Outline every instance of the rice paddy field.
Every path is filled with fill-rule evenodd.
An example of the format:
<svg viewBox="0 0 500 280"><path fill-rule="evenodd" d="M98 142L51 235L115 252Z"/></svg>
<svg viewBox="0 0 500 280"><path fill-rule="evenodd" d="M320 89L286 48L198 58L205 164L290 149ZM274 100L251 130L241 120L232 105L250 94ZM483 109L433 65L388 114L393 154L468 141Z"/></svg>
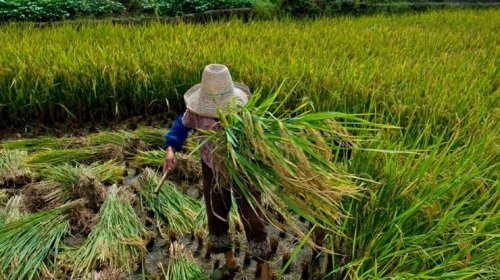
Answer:
<svg viewBox="0 0 500 280"><path fill-rule="evenodd" d="M322 212L322 220L315 225L314 210L306 209L309 196L286 220L287 226L268 225L274 256L270 263L277 278L290 279L498 279L500 272L500 187L498 183L500 130L499 49L500 11L494 8L477 10L454 9L411 14L245 22L235 19L227 22L162 24L157 22L132 25L103 22L62 23L42 27L27 23L0 24L0 279L204 279L221 257L207 252L205 208L201 195L201 167L195 141L189 142L185 153L178 153L179 164L157 197L154 193L164 156L163 135L171 125L171 118L184 110L182 95L190 86L199 82L204 65L211 63L227 64L235 81L245 82L261 99L260 115L265 118L263 108L282 118L281 130L295 137L293 129L313 119L300 114L329 111L334 115L337 134L356 139L348 154L323 165L345 176L330 188L341 193L353 185L357 194L341 196L338 204L308 204ZM230 213L235 250L243 270L236 278L252 280L256 266L246 252L246 243L237 211ZM301 185L291 181L283 188L291 193ZM263 200L272 208L276 199L271 192ZM265 141L272 131L248 137ZM262 170L262 178L273 179L271 170ZM239 156L253 148L243 147Z"/></svg>

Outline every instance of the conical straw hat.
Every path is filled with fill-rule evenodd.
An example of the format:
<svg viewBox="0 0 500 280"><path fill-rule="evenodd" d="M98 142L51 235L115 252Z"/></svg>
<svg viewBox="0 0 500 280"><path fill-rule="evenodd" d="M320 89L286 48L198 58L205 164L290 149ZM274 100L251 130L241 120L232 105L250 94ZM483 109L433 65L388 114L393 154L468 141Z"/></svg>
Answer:
<svg viewBox="0 0 500 280"><path fill-rule="evenodd" d="M231 75L228 69L225 65L217 64L211 64L206 66L203 72L201 83L194 86L187 91L184 95L185 104L189 110L201 116L213 118L218 118L218 110L227 115L229 110L233 110L238 106L244 106L248 101L251 95L249 88L242 84L233 82Z"/></svg>

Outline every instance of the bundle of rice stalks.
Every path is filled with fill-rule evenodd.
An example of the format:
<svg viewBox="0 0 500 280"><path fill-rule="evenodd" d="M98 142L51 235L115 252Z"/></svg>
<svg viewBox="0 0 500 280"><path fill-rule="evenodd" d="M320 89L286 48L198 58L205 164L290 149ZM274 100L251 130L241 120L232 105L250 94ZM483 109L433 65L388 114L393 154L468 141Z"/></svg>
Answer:
<svg viewBox="0 0 500 280"><path fill-rule="evenodd" d="M104 184L114 184L119 182L125 173L125 169L112 161L108 161L103 163L94 163L87 165L78 164L74 165L65 164L56 166L52 166L45 169L41 176L43 180L61 183L64 185L70 185L75 184L83 177L95 177L100 182Z"/></svg>
<svg viewBox="0 0 500 280"><path fill-rule="evenodd" d="M331 142L353 141L353 136L346 132L350 130L368 130L376 126L354 115L332 112L311 113L303 111L307 104L299 106L297 110L281 115L275 115L282 103L275 103L275 98L279 95L276 93L264 99L258 94L237 112L233 111L229 116L219 115L225 129L220 131L209 131L205 132L215 144L223 162L219 164L219 180L233 180L244 196L256 207L264 209L255 199L251 188L258 190L277 210L285 219L286 226L292 228L299 236L304 236L303 231L293 223L293 212L313 223L330 230L337 230L337 224L345 215L340 201L346 197L355 197L360 189L351 179L358 178L342 170L340 165L334 164L336 147L332 147ZM271 214L266 216L270 220L281 226Z"/></svg>
<svg viewBox="0 0 500 280"><path fill-rule="evenodd" d="M67 202L80 199L81 203L70 213L69 218L71 227L70 228L72 233L80 233L88 235L96 222L95 218L105 198L105 189L95 178L89 177L83 177L75 184L66 186L59 183L43 181L28 185L23 191L23 205L29 212L37 212L41 210L55 208Z"/></svg>
<svg viewBox="0 0 500 280"><path fill-rule="evenodd" d="M170 234L190 234L195 228L196 220L200 210L200 204L181 192L176 186L166 181L157 197L154 191L159 181L159 178L154 171L148 168L145 171L140 180L140 189L139 191L142 203L153 211L159 225L167 222L167 229Z"/></svg>
<svg viewBox="0 0 500 280"><path fill-rule="evenodd" d="M24 160L24 164L28 167L33 169L40 170L48 166L54 166L68 163L69 164L89 164L103 160L116 160L120 161L124 159L124 155L123 148L114 144L107 144L109 145L94 146L90 146L83 148L48 150L33 153Z"/></svg>
<svg viewBox="0 0 500 280"><path fill-rule="evenodd" d="M133 134L134 135L143 141L150 147L155 148L159 148L163 147L165 141L163 137L164 132L163 130L151 127L140 127L134 131Z"/></svg>
<svg viewBox="0 0 500 280"><path fill-rule="evenodd" d="M39 170L44 168L49 165L52 166L68 163L74 164L77 163L83 164L86 163L91 163L98 160L98 156L100 151L99 149L91 148L78 148L74 149L67 149L47 150L34 153L25 159L25 163L28 167Z"/></svg>
<svg viewBox="0 0 500 280"><path fill-rule="evenodd" d="M0 207L3 207L7 202L9 198L9 196L6 190L0 189Z"/></svg>
<svg viewBox="0 0 500 280"><path fill-rule="evenodd" d="M81 138L63 138L49 137L45 136L36 138L15 140L3 142L0 146L2 149L9 150L23 150L31 153L32 152L48 149L63 149L73 147L81 142Z"/></svg>
<svg viewBox="0 0 500 280"><path fill-rule="evenodd" d="M23 166L23 161L27 156L27 151L11 150L13 151L8 151L0 151L0 188L17 188L23 186L31 181L31 173L29 169Z"/></svg>
<svg viewBox="0 0 500 280"><path fill-rule="evenodd" d="M107 162L103 164L81 165L72 166L67 164L58 166L47 167L41 175L43 181L38 182L27 186L23 191L26 208L33 212L43 209L52 208L72 200L83 199L82 207L72 213L71 218L71 226L73 232L81 232L87 235L95 223L94 217L98 212L105 199L105 189L103 184L111 184L119 181L123 172L123 168L118 166L112 162Z"/></svg>
<svg viewBox="0 0 500 280"><path fill-rule="evenodd" d="M202 175L200 159L192 155L181 153L176 153L177 163L176 168L169 173L171 177L181 181L197 182L201 179ZM165 158L165 151L156 150L154 151L140 151L135 157L135 162L138 164L156 168L161 167Z"/></svg>
<svg viewBox="0 0 500 280"><path fill-rule="evenodd" d="M11 197L4 208L0 211L0 226L17 220L23 217L25 214L22 207L22 197L18 195Z"/></svg>
<svg viewBox="0 0 500 280"><path fill-rule="evenodd" d="M85 206L97 212L100 206L104 201L105 188L102 184L114 184L121 180L124 170L123 168L110 161L103 164L82 165L78 164L74 166L67 164L46 167L41 174L42 181L27 186L23 191L25 198L25 204L30 211L35 211L45 208L51 208L69 201L81 198L85 199Z"/></svg>
<svg viewBox="0 0 500 280"><path fill-rule="evenodd" d="M162 275L164 279L187 280L197 280L208 279L208 278L199 265L195 262L193 257L189 254L183 245L174 242L170 245L169 252L169 258L166 270L161 263L159 264L162 271Z"/></svg>
<svg viewBox="0 0 500 280"><path fill-rule="evenodd" d="M23 203L25 208L30 212L37 212L43 209L51 209L57 207L70 199L67 198L71 196L65 194L61 185L57 183L41 181L27 185L22 191L23 197Z"/></svg>
<svg viewBox="0 0 500 280"><path fill-rule="evenodd" d="M130 132L124 131L112 132L113 131L102 132L88 136L90 146L97 146L120 147L127 157L128 156L135 154L137 150L143 150L147 148L147 146L145 142L137 136Z"/></svg>
<svg viewBox="0 0 500 280"><path fill-rule="evenodd" d="M92 146L96 146L110 144L115 144L121 146L123 146L127 140L135 136L130 133L125 131L105 131L103 132L95 133L90 135L87 137L88 141L88 144Z"/></svg>
<svg viewBox="0 0 500 280"><path fill-rule="evenodd" d="M7 279L25 279L42 278L42 271L47 269L47 267L53 267L58 253L62 238L68 230L69 224L66 214L76 206L79 202L74 202L60 207L23 217L20 219L0 226L0 270L3 276Z"/></svg>
<svg viewBox="0 0 500 280"><path fill-rule="evenodd" d="M119 192L115 184L110 189L106 200L100 209L98 222L85 242L81 247L71 254L70 259L74 260L73 267L73 277L86 275L90 272L95 269L111 268L115 270L127 272L135 271L138 263L143 254L146 250L145 246L146 242L142 239L150 234L149 233L138 217L127 198L123 193Z"/></svg>

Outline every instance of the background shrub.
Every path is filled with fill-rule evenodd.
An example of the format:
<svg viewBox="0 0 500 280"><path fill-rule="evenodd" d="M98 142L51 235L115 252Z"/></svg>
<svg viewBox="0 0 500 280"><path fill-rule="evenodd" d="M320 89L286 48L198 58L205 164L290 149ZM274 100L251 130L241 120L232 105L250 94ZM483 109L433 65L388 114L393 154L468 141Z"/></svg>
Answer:
<svg viewBox="0 0 500 280"><path fill-rule="evenodd" d="M0 0L0 21L50 21L66 19L78 15L83 15L100 16L123 12L126 8L121 3L110 0Z"/></svg>

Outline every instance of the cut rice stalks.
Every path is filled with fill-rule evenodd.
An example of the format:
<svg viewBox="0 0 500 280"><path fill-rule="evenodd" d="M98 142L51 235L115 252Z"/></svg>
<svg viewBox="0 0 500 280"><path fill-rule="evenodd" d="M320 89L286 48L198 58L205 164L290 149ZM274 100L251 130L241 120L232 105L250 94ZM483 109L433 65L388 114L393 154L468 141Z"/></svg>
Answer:
<svg viewBox="0 0 500 280"><path fill-rule="evenodd" d="M116 183L120 180L125 170L113 162L107 162L103 164L95 163L87 166L78 164L74 166L67 164L56 166L51 166L44 168L41 174L42 181L27 186L23 191L26 198L26 206L32 211L40 210L40 207L47 208L51 208L69 201L81 198L85 199L85 207L92 209L96 214L101 204L104 202L105 190L103 184L111 184Z"/></svg>
<svg viewBox="0 0 500 280"><path fill-rule="evenodd" d="M36 138L15 140L3 142L0 147L5 150L23 150L29 152L29 153L42 150L51 149L64 149L74 147L82 144L82 139L78 138L69 138L71 137L64 138L60 138L44 136Z"/></svg>
<svg viewBox="0 0 500 280"><path fill-rule="evenodd" d="M57 182L67 186L70 185L75 184L82 178L86 176L89 177L94 177L100 182L104 184L114 184L119 182L122 178L126 170L112 161L108 161L104 163L94 163L87 165L78 164L74 165L65 164L57 166L52 166L45 169L41 176L42 180Z"/></svg>
<svg viewBox="0 0 500 280"><path fill-rule="evenodd" d="M163 147L165 141L163 137L164 131L161 129L151 127L147 127L143 126L145 127L140 127L133 132L133 136L134 135L143 141L150 147L154 149Z"/></svg>
<svg viewBox="0 0 500 280"><path fill-rule="evenodd" d="M5 205L9 199L9 196L6 190L2 189L0 189L0 207L6 206Z"/></svg>
<svg viewBox="0 0 500 280"><path fill-rule="evenodd" d="M58 253L60 244L63 237L69 228L69 222L66 214L81 202L77 201L56 208L31 215L23 217L20 219L0 226L0 271L6 279L31 279L36 278L41 279L42 270L53 267Z"/></svg>
<svg viewBox="0 0 500 280"><path fill-rule="evenodd" d="M264 98L257 93L241 110L234 110L227 116L219 115L225 129L218 131L205 131L204 136L208 135L210 140L214 141L221 161L215 165L222 172L218 172L218 180L233 180L242 193L254 206L262 209L267 218L280 228L292 228L301 238L306 234L293 221L293 216L297 214L314 224L332 231L338 231L338 223L345 215L341 203L343 198L356 197L360 188L351 179L360 179L342 170L340 165L334 163L336 148L331 143L352 142L354 137L348 133L349 129L358 130L373 130L377 125L368 122L355 115L333 112L309 113L303 111L307 104L299 105L297 110L278 116L273 115L282 103L274 102L279 93ZM278 222L255 198L253 188L262 193L285 220L285 224Z"/></svg>
<svg viewBox="0 0 500 280"><path fill-rule="evenodd" d="M24 216L26 214L22 206L22 197L18 195L11 197L4 208L0 211L0 226L18 220Z"/></svg>
<svg viewBox="0 0 500 280"><path fill-rule="evenodd" d="M13 150L11 151L0 151L0 188L19 188L32 181L31 180L32 175L29 169L23 166L23 161L27 156L27 152L23 151Z"/></svg>
<svg viewBox="0 0 500 280"><path fill-rule="evenodd" d="M14 140L6 141L0 144L0 149L7 150L23 150L29 152L29 153L44 150L68 149L81 147L94 146L98 146L110 144L114 144L120 146L126 146L134 143L138 144L140 139L143 144L136 147L144 149L145 146L162 147L164 143L163 135L164 131L160 129L149 127L141 127L132 132L126 131L107 131L91 134L85 137L55 137L45 136L34 138Z"/></svg>
<svg viewBox="0 0 500 280"><path fill-rule="evenodd" d="M183 153L176 153L177 164L176 167L169 175L177 180L193 182L197 182L201 179L202 175L200 159L195 156ZM153 151L140 151L135 157L135 162L140 165L143 165L155 168L161 167L165 158L165 151L159 150Z"/></svg>
<svg viewBox="0 0 500 280"><path fill-rule="evenodd" d="M44 168L49 165L52 166L68 163L73 164L79 163L82 164L88 163L89 164L98 160L100 158L98 157L100 150L98 149L79 148L75 149L48 150L37 152L27 157L25 161L25 165L31 168L39 170Z"/></svg>
<svg viewBox="0 0 500 280"><path fill-rule="evenodd" d="M159 181L159 177L151 169L147 168L142 176L139 183L140 185L140 191L139 191L142 203L148 208L153 211L159 226L166 223L167 227L167 233L175 235L179 234L181 235L191 233L195 228L196 220L200 210L200 204L183 193L174 185L167 181L160 190L158 197L154 191Z"/></svg>
<svg viewBox="0 0 500 280"><path fill-rule="evenodd" d="M89 164L104 160L104 161L115 160L120 161L124 159L124 153L122 147L112 144L82 148L54 150L46 150L34 153L28 156L24 161L24 165L38 171L48 166L54 166L62 164Z"/></svg>
<svg viewBox="0 0 500 280"><path fill-rule="evenodd" d="M144 238L148 237L149 233L138 217L126 195L120 192L115 184L110 189L106 200L100 210L98 223L82 246L75 251L71 253L68 259L74 260L72 277L85 276L95 269L99 269L110 268L114 270L126 272L132 272L136 270L139 261L143 256L146 251Z"/></svg>
<svg viewBox="0 0 500 280"><path fill-rule="evenodd" d="M169 253L169 258L168 263L165 269L161 263L159 265L162 272L162 276L167 280L196 280L209 279L202 270L200 266L195 262L193 257L189 254L183 245L174 242L170 244Z"/></svg>
<svg viewBox="0 0 500 280"><path fill-rule="evenodd" d="M123 173L123 168L111 162L107 162L103 164L81 165L74 166L67 164L59 166L47 167L43 172L41 176L43 181L28 185L23 191L24 198L24 204L31 212L36 212L42 209L50 209L72 200L83 199L81 207L76 211L72 212L71 219L71 229L73 233L78 232L88 235L96 222L95 217L104 201L106 190L102 183L109 184L115 183L120 180Z"/></svg>

